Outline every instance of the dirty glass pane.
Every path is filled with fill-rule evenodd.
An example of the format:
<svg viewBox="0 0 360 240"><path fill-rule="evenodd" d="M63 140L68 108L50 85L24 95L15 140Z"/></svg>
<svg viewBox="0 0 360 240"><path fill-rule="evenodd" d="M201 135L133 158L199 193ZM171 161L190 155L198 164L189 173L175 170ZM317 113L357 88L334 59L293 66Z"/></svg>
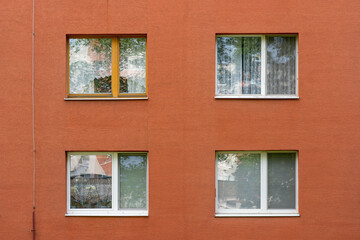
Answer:
<svg viewBox="0 0 360 240"><path fill-rule="evenodd" d="M111 94L111 39L107 38L98 38L96 39L69 39L69 93L72 94Z"/></svg>
<svg viewBox="0 0 360 240"><path fill-rule="evenodd" d="M217 94L241 95L242 94L261 94L261 37L224 37L218 36L217 41Z"/></svg>
<svg viewBox="0 0 360 240"><path fill-rule="evenodd" d="M120 38L120 87L120 93L146 93L146 38Z"/></svg>
<svg viewBox="0 0 360 240"><path fill-rule="evenodd" d="M295 94L296 88L295 83L296 85L296 37L266 37L266 50L267 54L266 73L266 93L270 95L271 94Z"/></svg>
<svg viewBox="0 0 360 240"><path fill-rule="evenodd" d="M119 170L120 174L119 178L120 184L119 183L120 193L120 208L125 208L146 209L147 207L147 157L145 154L141 155L137 155L119 154Z"/></svg>
<svg viewBox="0 0 360 240"><path fill-rule="evenodd" d="M296 166L296 153L268 153L268 209L295 209L296 185L296 176L295 172Z"/></svg>
<svg viewBox="0 0 360 240"><path fill-rule="evenodd" d="M218 196L218 208L225 209L260 209L260 154L246 153L222 153L218 154L217 165Z"/></svg>
<svg viewBox="0 0 360 240"><path fill-rule="evenodd" d="M70 184L71 204L71 208L112 208L112 155L70 155Z"/></svg>

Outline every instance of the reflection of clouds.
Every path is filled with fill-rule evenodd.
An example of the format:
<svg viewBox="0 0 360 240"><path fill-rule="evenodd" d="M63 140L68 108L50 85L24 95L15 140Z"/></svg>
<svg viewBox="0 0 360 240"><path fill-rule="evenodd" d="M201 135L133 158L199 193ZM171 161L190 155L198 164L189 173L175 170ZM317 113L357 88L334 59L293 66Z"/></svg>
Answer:
<svg viewBox="0 0 360 240"><path fill-rule="evenodd" d="M227 154L227 155L226 159L222 161L218 161L218 171L217 176L218 174L218 180L229 181L235 181L235 176L233 175L236 171L237 170L237 166L239 165L237 156L234 154Z"/></svg>
<svg viewBox="0 0 360 240"><path fill-rule="evenodd" d="M267 52L270 53L272 60L276 62L277 63L285 64L291 60L291 57L285 56L286 55L279 56L283 45L284 39L280 37L275 37L273 43L269 44L267 48Z"/></svg>
<svg viewBox="0 0 360 240"><path fill-rule="evenodd" d="M145 80L145 72L144 70L132 69L127 69L120 71L120 76L125 77L129 79L138 80Z"/></svg>
<svg viewBox="0 0 360 240"><path fill-rule="evenodd" d="M144 53L132 53L132 55L128 55L124 54L121 56L120 63L120 76L123 77L127 78L128 90L128 92L133 93L141 93L145 92L146 86L146 79L145 81L146 73L146 57Z"/></svg>
<svg viewBox="0 0 360 240"><path fill-rule="evenodd" d="M72 171L76 170L79 166L78 167L81 157L81 155L73 155L69 158L71 158L70 171Z"/></svg>
<svg viewBox="0 0 360 240"><path fill-rule="evenodd" d="M144 162L144 158L141 156L129 156L125 157L122 157L121 161L120 159L120 164L125 167L127 168L132 167L137 167L135 166L140 165Z"/></svg>

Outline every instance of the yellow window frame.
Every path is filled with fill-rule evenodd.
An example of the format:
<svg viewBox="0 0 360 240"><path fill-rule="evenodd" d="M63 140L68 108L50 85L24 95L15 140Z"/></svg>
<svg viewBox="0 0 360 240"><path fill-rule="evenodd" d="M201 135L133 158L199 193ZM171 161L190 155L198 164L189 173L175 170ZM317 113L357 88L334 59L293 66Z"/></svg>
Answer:
<svg viewBox="0 0 360 240"><path fill-rule="evenodd" d="M123 35L119 36L109 35L69 35L66 40L67 58L67 79L66 83L67 95L68 98L87 98L102 99L107 98L111 99L118 98L147 98L147 39L146 35ZM70 94L70 82L69 84L70 76L69 70L70 68L69 43L69 39L85 39L88 38L111 38L112 42L111 49L111 59L112 63L111 68L112 79L111 84L111 94L104 93L90 94ZM145 38L145 93L120 93L120 79L119 81L120 73L120 55L119 57L120 51L119 52L120 44L120 38ZM112 81L116 79L118 81Z"/></svg>

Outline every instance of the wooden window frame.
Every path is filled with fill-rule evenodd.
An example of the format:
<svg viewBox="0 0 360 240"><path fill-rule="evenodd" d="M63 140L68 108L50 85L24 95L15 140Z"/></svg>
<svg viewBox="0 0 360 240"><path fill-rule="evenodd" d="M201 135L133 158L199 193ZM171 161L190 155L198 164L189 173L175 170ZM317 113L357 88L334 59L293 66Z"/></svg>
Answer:
<svg viewBox="0 0 360 240"><path fill-rule="evenodd" d="M298 34L216 34L215 39L216 42L215 47L215 99L299 99L298 86ZM261 37L261 94L218 94L217 87L217 80L218 82L217 73L218 75L217 66L217 41L218 37ZM295 94L275 94L267 95L266 92L266 48L267 46L266 41L266 37L295 37L295 49L296 53L295 64Z"/></svg>
<svg viewBox="0 0 360 240"><path fill-rule="evenodd" d="M147 35L141 34L137 35L68 35L66 39L67 66L67 75L66 86L67 92L65 100L127 100L148 99L147 76ZM111 94L106 93L88 94L71 94L70 91L70 82L69 84L70 77L69 72L70 66L69 42L69 39L89 39L91 38L108 38L112 40L111 53L111 74L112 78L111 85ZM120 38L145 38L145 93L120 93L120 81L113 81L113 79L119 79L120 73L119 44Z"/></svg>
<svg viewBox="0 0 360 240"><path fill-rule="evenodd" d="M148 152L67 152L67 174L66 178L67 186L67 211L65 216L148 216L149 202L149 167ZM70 156L75 155L112 155L112 207L107 209L108 208L89 208L77 209L71 208L71 186L70 174L71 166ZM123 209L119 207L119 196L120 190L119 181L120 177L119 162L119 154L124 155L139 155L146 156L146 209Z"/></svg>
<svg viewBox="0 0 360 240"><path fill-rule="evenodd" d="M215 160L215 217L296 217L300 216L299 212L298 201L298 151L218 151L217 150ZM218 154L229 153L233 154L240 153L256 153L261 155L260 164L260 209L218 209ZM268 166L268 160L267 153L296 153L295 162L295 181L296 179L295 188L295 209L267 209L267 200L268 180L267 176Z"/></svg>

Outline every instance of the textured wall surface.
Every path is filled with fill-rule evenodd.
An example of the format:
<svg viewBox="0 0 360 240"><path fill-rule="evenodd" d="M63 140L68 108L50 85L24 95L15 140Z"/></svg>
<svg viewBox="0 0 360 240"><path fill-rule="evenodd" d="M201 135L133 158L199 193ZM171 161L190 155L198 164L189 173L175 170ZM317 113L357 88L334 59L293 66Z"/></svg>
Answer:
<svg viewBox="0 0 360 240"><path fill-rule="evenodd" d="M30 239L31 235L30 231L32 218L32 194L33 190L32 185L33 164L32 133L32 99L31 95L32 57L32 2L19 0L9 1L2 0L0 4L0 29L1 33L0 42L0 85L2 90L0 96L0 239Z"/></svg>
<svg viewBox="0 0 360 240"><path fill-rule="evenodd" d="M35 0L35 125L36 147L36 239L315 239L359 239L360 183L359 164L360 128L360 83L359 78L360 2L356 0L342 1L285 0L233 1L197 0L134 0L130 1L100 0ZM32 183L33 160L32 154L31 41L32 1L2 1L0 12L1 44L0 145L0 239L31 239ZM282 218L215 218L215 150L299 150L299 205L300 217ZM215 33L299 33L299 100L215 100ZM149 217L66 217L66 151L149 151ZM147 34L148 100L130 101L63 101L66 94L66 34Z"/></svg>

